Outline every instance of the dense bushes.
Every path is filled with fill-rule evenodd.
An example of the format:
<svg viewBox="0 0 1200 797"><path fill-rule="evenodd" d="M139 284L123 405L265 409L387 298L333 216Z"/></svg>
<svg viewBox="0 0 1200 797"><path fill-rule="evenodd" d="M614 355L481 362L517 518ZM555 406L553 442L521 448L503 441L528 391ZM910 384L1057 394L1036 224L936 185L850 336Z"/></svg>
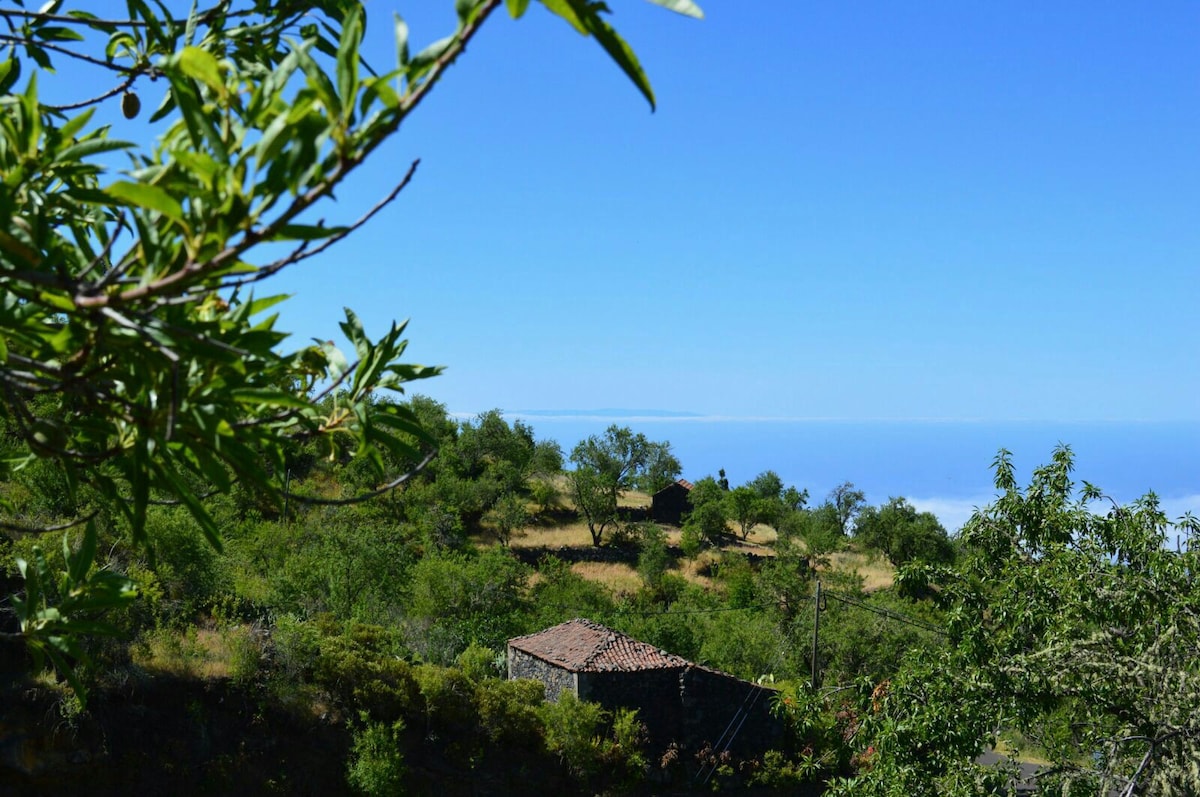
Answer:
<svg viewBox="0 0 1200 797"><path fill-rule="evenodd" d="M420 782L425 762L436 761L454 771L488 770L502 782L522 782L531 766L550 772L569 790L626 792L651 772L683 772L698 762L679 759L679 751L646 750L637 717L570 700L547 705L540 683L502 680L505 640L580 616L597 620L678 655L747 679L765 676L800 683L809 681L814 564L821 566L821 534L831 539L827 550L846 545L831 502L809 511L799 492L782 490L769 471L739 494L757 496L739 516L715 480L700 482L712 499L689 517L682 544L696 558L682 562L663 529L650 522L621 524L626 547L613 561L635 564L638 578L619 593L549 554L531 568L505 547L487 544L516 536L521 514L552 501L553 477L563 458L555 445L534 442L530 429L491 412L460 425L437 403L417 398L410 406L432 430L443 454L402 488L366 505L313 505L309 499L341 499L374 487L371 472L349 464L348 452L335 448L331 458L299 444L289 457L292 494L285 505L262 504L247 494L219 498L210 509L223 529L224 551L208 546L188 512L178 506L151 506L147 521L156 544L152 556L136 552L125 540L121 518L98 517L107 564L136 576L143 597L121 623L122 639L94 644L115 683L153 671L188 677L223 678L310 719L314 712L348 731L343 764L349 786L364 794L397 793L399 783ZM864 595L860 582L823 570L825 584L862 605L829 601L817 649L826 684L885 678L901 666L908 649L939 644L927 631L887 619L880 611L892 611L937 624L935 611L893 591ZM798 736L789 748L730 773L717 761L715 782L782 786L824 777L833 770L814 746L837 745L833 734ZM6 496L40 516L63 510L62 484L35 472L26 483L3 485ZM769 521L778 526L777 556L750 558L718 549L731 539L727 519L733 516L743 531ZM878 544L870 522L885 511L862 510L856 544ZM37 541L25 538L14 543L20 553ZM51 493L51 500L33 500L34 489Z"/></svg>

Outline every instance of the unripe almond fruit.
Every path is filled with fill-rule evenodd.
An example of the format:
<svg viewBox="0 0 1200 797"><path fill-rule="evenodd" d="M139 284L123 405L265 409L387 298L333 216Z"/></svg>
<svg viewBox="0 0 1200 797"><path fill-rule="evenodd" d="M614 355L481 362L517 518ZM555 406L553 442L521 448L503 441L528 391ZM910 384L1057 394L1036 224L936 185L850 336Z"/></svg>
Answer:
<svg viewBox="0 0 1200 797"><path fill-rule="evenodd" d="M133 119L138 115L141 106L140 99L132 92L127 91L122 95L121 104L122 114L128 119Z"/></svg>

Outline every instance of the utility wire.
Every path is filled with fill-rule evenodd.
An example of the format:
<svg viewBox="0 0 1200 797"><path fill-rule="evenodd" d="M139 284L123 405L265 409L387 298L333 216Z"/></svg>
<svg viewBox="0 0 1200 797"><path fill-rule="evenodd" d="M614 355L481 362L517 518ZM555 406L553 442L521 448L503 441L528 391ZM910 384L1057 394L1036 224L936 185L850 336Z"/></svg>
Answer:
<svg viewBox="0 0 1200 797"><path fill-rule="evenodd" d="M945 631L922 621L891 610L873 606L830 590L823 590L823 594L833 598L845 604L855 606L884 617L944 636L949 636Z"/></svg>
<svg viewBox="0 0 1200 797"><path fill-rule="evenodd" d="M778 603L773 602L739 607L727 607L708 609L694 609L655 611L633 611L621 609L617 609L615 613L620 616L655 617L663 617L681 615L712 614L730 612L749 611L777 607ZM552 608L567 612L573 612L578 611L580 607L559 605L555 605L547 608ZM812 600L811 596L801 599L806 602Z"/></svg>
<svg viewBox="0 0 1200 797"><path fill-rule="evenodd" d="M949 636L944 630L925 622L893 610L876 607L832 590L822 589L822 595L846 604L857 607L889 619L944 636ZM777 602L770 602L737 607L726 607L706 609L694 609L655 611L635 611L619 609L615 613L620 616L649 617L662 617L682 615L700 615L759 610L779 607ZM789 599L789 605L805 604L813 600L813 596ZM560 605L548 607L568 612L578 611L579 607Z"/></svg>

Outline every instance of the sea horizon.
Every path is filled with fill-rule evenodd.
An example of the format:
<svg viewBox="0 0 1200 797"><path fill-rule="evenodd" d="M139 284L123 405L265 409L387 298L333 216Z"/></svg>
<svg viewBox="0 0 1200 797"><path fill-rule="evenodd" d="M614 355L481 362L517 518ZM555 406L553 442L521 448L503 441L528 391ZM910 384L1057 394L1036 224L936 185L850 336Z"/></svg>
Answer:
<svg viewBox="0 0 1200 797"><path fill-rule="evenodd" d="M1129 503L1153 490L1169 520L1175 520L1187 512L1200 515L1200 421L1096 420L885 419L737 417L659 410L532 410L504 411L505 417L529 423L538 439L556 439L567 457L578 442L615 424L625 425L655 441L667 441L683 466L682 477L692 481L724 471L732 486L744 483L765 470L775 470L785 483L810 492L810 505L819 503L834 486L849 481L864 492L869 503L878 505L892 497L904 497L920 510L933 512L950 532L957 531L974 511L995 500L993 463L1001 448L1010 452L1019 484L1027 484L1035 467L1049 462L1059 444L1070 446L1075 458L1074 476L1077 488L1089 481L1118 503ZM473 415L452 413L463 419Z"/></svg>

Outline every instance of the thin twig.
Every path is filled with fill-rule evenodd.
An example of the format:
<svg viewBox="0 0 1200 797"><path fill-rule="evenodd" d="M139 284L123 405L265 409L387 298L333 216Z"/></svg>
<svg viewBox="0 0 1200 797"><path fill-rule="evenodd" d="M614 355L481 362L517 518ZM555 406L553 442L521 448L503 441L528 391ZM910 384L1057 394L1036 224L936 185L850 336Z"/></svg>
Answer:
<svg viewBox="0 0 1200 797"><path fill-rule="evenodd" d="M141 75L145 74L147 70L139 66L134 69L125 80L112 89L89 99L62 105L43 105L49 110L58 112L78 109L99 103L128 90Z"/></svg>
<svg viewBox="0 0 1200 797"><path fill-rule="evenodd" d="M37 535L67 530L84 524L92 520L99 514L99 510L95 510L89 514L83 517L67 523L53 526L39 527L27 527L4 520L0 520L0 527L7 531L24 534Z"/></svg>
<svg viewBox="0 0 1200 797"><path fill-rule="evenodd" d="M20 9L0 9L0 18L23 18L64 23L92 27L112 26L117 27L127 26L138 27L145 27L147 23L130 19L117 20L105 19L97 19L64 15L42 13Z"/></svg>
<svg viewBox="0 0 1200 797"><path fill-rule="evenodd" d="M433 459L439 451L435 449L428 453L420 463L412 470L395 479L387 484L373 491L347 499L325 499L302 496L285 491L283 495L303 503L316 505L335 506L357 504L384 494L394 489L422 471Z"/></svg>
<svg viewBox="0 0 1200 797"><path fill-rule="evenodd" d="M285 268L322 253L360 228L384 208L396 199L411 181L420 162L419 158L413 161L402 180L393 188L391 192L350 225L333 235L311 250L307 250L308 240L287 256L262 267L252 276L232 280L222 284L221 288L237 288L266 279Z"/></svg>
<svg viewBox="0 0 1200 797"><path fill-rule="evenodd" d="M125 212L123 208L119 213L117 219L116 227L111 233L108 241L102 249L82 271L78 276L78 280L84 280L90 272L94 270L97 266L106 261L111 253L117 239L125 226Z"/></svg>
<svg viewBox="0 0 1200 797"><path fill-rule="evenodd" d="M47 42L35 42L25 37L0 34L0 40L17 45L32 46L51 50L76 59L122 74L127 74L131 68L108 62L70 49L66 47Z"/></svg>

